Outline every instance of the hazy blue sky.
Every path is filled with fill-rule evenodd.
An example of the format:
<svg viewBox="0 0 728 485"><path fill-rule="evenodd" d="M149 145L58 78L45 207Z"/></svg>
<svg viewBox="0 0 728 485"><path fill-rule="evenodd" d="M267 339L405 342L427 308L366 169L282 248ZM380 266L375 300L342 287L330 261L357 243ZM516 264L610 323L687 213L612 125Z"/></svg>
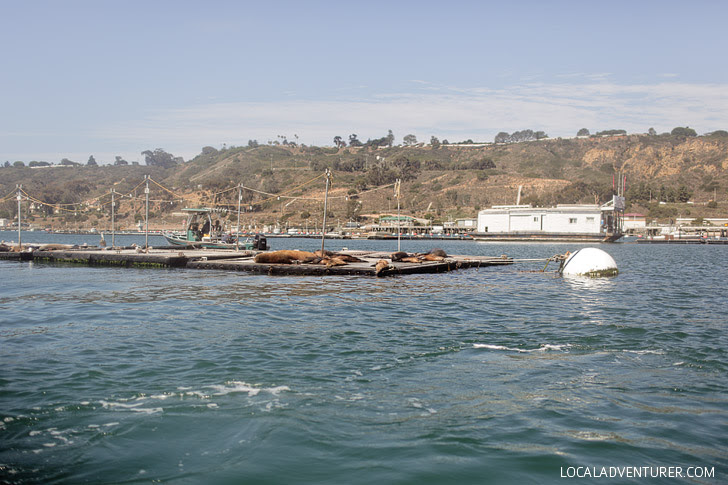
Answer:
<svg viewBox="0 0 728 485"><path fill-rule="evenodd" d="M668 131L677 126L690 126L699 133L728 128L728 2L722 1L458 1L170 1L34 1L0 0L0 38L2 66L0 77L0 162L42 160L57 163L64 157L84 163L92 153L100 163L110 163L118 154L130 161L142 159L142 150L161 148L188 160L205 146L244 145L250 138L265 143L281 134L307 144L332 144L333 136L355 133L362 139L382 137L391 128L398 142L409 132L426 142L433 134L441 139L492 141L497 132L531 128L555 136L574 136L577 130L625 129L631 132Z"/></svg>

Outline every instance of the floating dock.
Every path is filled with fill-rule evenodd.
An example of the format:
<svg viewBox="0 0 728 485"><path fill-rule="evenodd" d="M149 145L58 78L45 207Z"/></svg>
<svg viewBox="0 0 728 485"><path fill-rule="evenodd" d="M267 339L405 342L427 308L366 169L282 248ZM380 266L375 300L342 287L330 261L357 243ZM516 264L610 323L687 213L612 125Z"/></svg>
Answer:
<svg viewBox="0 0 728 485"><path fill-rule="evenodd" d="M45 249L41 247L36 249L29 248L20 252L0 252L0 259L101 266L202 269L250 272L271 275L305 275L314 276L337 275L384 276L430 273L442 273L462 269L512 264L513 260L505 256L494 257L478 256L449 256L441 261L405 262L392 262L391 253L378 251L343 251L339 253L354 256L363 261L349 263L339 266L327 266L323 264L296 263L288 264L256 263L253 258L261 251L246 251L199 249L150 249L146 251L139 249L106 249L96 248L62 249ZM387 266L377 272L376 265L382 260L387 261Z"/></svg>
<svg viewBox="0 0 728 485"><path fill-rule="evenodd" d="M691 244L695 245L699 244L716 245L728 245L728 238L689 238L664 238L660 239L646 238L638 239L634 242L638 244Z"/></svg>

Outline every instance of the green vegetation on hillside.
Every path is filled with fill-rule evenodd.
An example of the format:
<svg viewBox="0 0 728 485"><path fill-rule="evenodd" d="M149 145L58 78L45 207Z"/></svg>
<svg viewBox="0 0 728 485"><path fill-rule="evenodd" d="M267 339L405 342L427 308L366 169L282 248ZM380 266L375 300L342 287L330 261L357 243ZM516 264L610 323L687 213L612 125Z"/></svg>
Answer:
<svg viewBox="0 0 728 485"><path fill-rule="evenodd" d="M27 194L50 205L37 204L31 214L50 225L85 222L102 223L109 214L109 206L99 201L90 213L80 204L109 194L111 190L129 197L119 202L118 219L132 225L144 213L138 199L142 194L139 185L147 174L161 186L152 186L155 218L160 222L185 205L214 205L227 208L237 206L237 185L244 186L241 203L255 222L301 224L314 221L321 210L322 183L308 183L328 169L333 170L332 216L344 220L391 212L396 205L391 188L374 189L402 180L401 210L435 221L459 217L474 217L478 210L494 204L514 203L519 186L523 186L521 201L542 207L559 203L601 203L610 199L615 181L626 175L628 210L663 219L673 217L671 206L681 214L708 217L724 212L728 186L728 133L719 131L700 137L692 135L689 128L676 128L671 135L624 135L620 129L610 136L589 136L585 128L578 139L541 139L541 132L526 130L512 134L531 141L485 144L449 145L432 137L430 145L417 144L413 136L406 146L394 146L389 135L375 141L360 142L355 134L338 138L338 147L305 146L283 139L283 143L261 145L253 140L243 147L204 147L199 155L186 163L161 149L143 151L147 165L129 165L118 157L114 165L96 165L92 155L86 165L70 162L55 166L41 162L0 166L0 218L13 218L18 207L13 195L16 184L22 184ZM690 207L678 207L691 201Z"/></svg>

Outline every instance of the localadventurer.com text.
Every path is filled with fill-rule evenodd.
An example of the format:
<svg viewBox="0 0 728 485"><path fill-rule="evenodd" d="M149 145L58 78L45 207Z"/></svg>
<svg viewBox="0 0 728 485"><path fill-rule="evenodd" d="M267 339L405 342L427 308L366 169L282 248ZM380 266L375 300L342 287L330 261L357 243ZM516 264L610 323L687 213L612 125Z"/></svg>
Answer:
<svg viewBox="0 0 728 485"><path fill-rule="evenodd" d="M561 467L561 478L715 478L715 472L714 467L709 467L705 466L701 467L691 466L687 467L677 466L611 466L605 467L570 466L568 467Z"/></svg>

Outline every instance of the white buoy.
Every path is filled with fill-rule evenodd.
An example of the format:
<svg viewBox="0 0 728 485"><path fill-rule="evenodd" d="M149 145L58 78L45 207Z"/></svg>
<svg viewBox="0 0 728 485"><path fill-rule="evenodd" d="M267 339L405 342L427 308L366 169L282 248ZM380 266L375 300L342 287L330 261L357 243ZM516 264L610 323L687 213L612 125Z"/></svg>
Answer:
<svg viewBox="0 0 728 485"><path fill-rule="evenodd" d="M582 248L571 254L563 263L559 270L563 275L576 276L587 276L591 277L614 276L618 274L617 264L609 254L602 250L597 248Z"/></svg>

